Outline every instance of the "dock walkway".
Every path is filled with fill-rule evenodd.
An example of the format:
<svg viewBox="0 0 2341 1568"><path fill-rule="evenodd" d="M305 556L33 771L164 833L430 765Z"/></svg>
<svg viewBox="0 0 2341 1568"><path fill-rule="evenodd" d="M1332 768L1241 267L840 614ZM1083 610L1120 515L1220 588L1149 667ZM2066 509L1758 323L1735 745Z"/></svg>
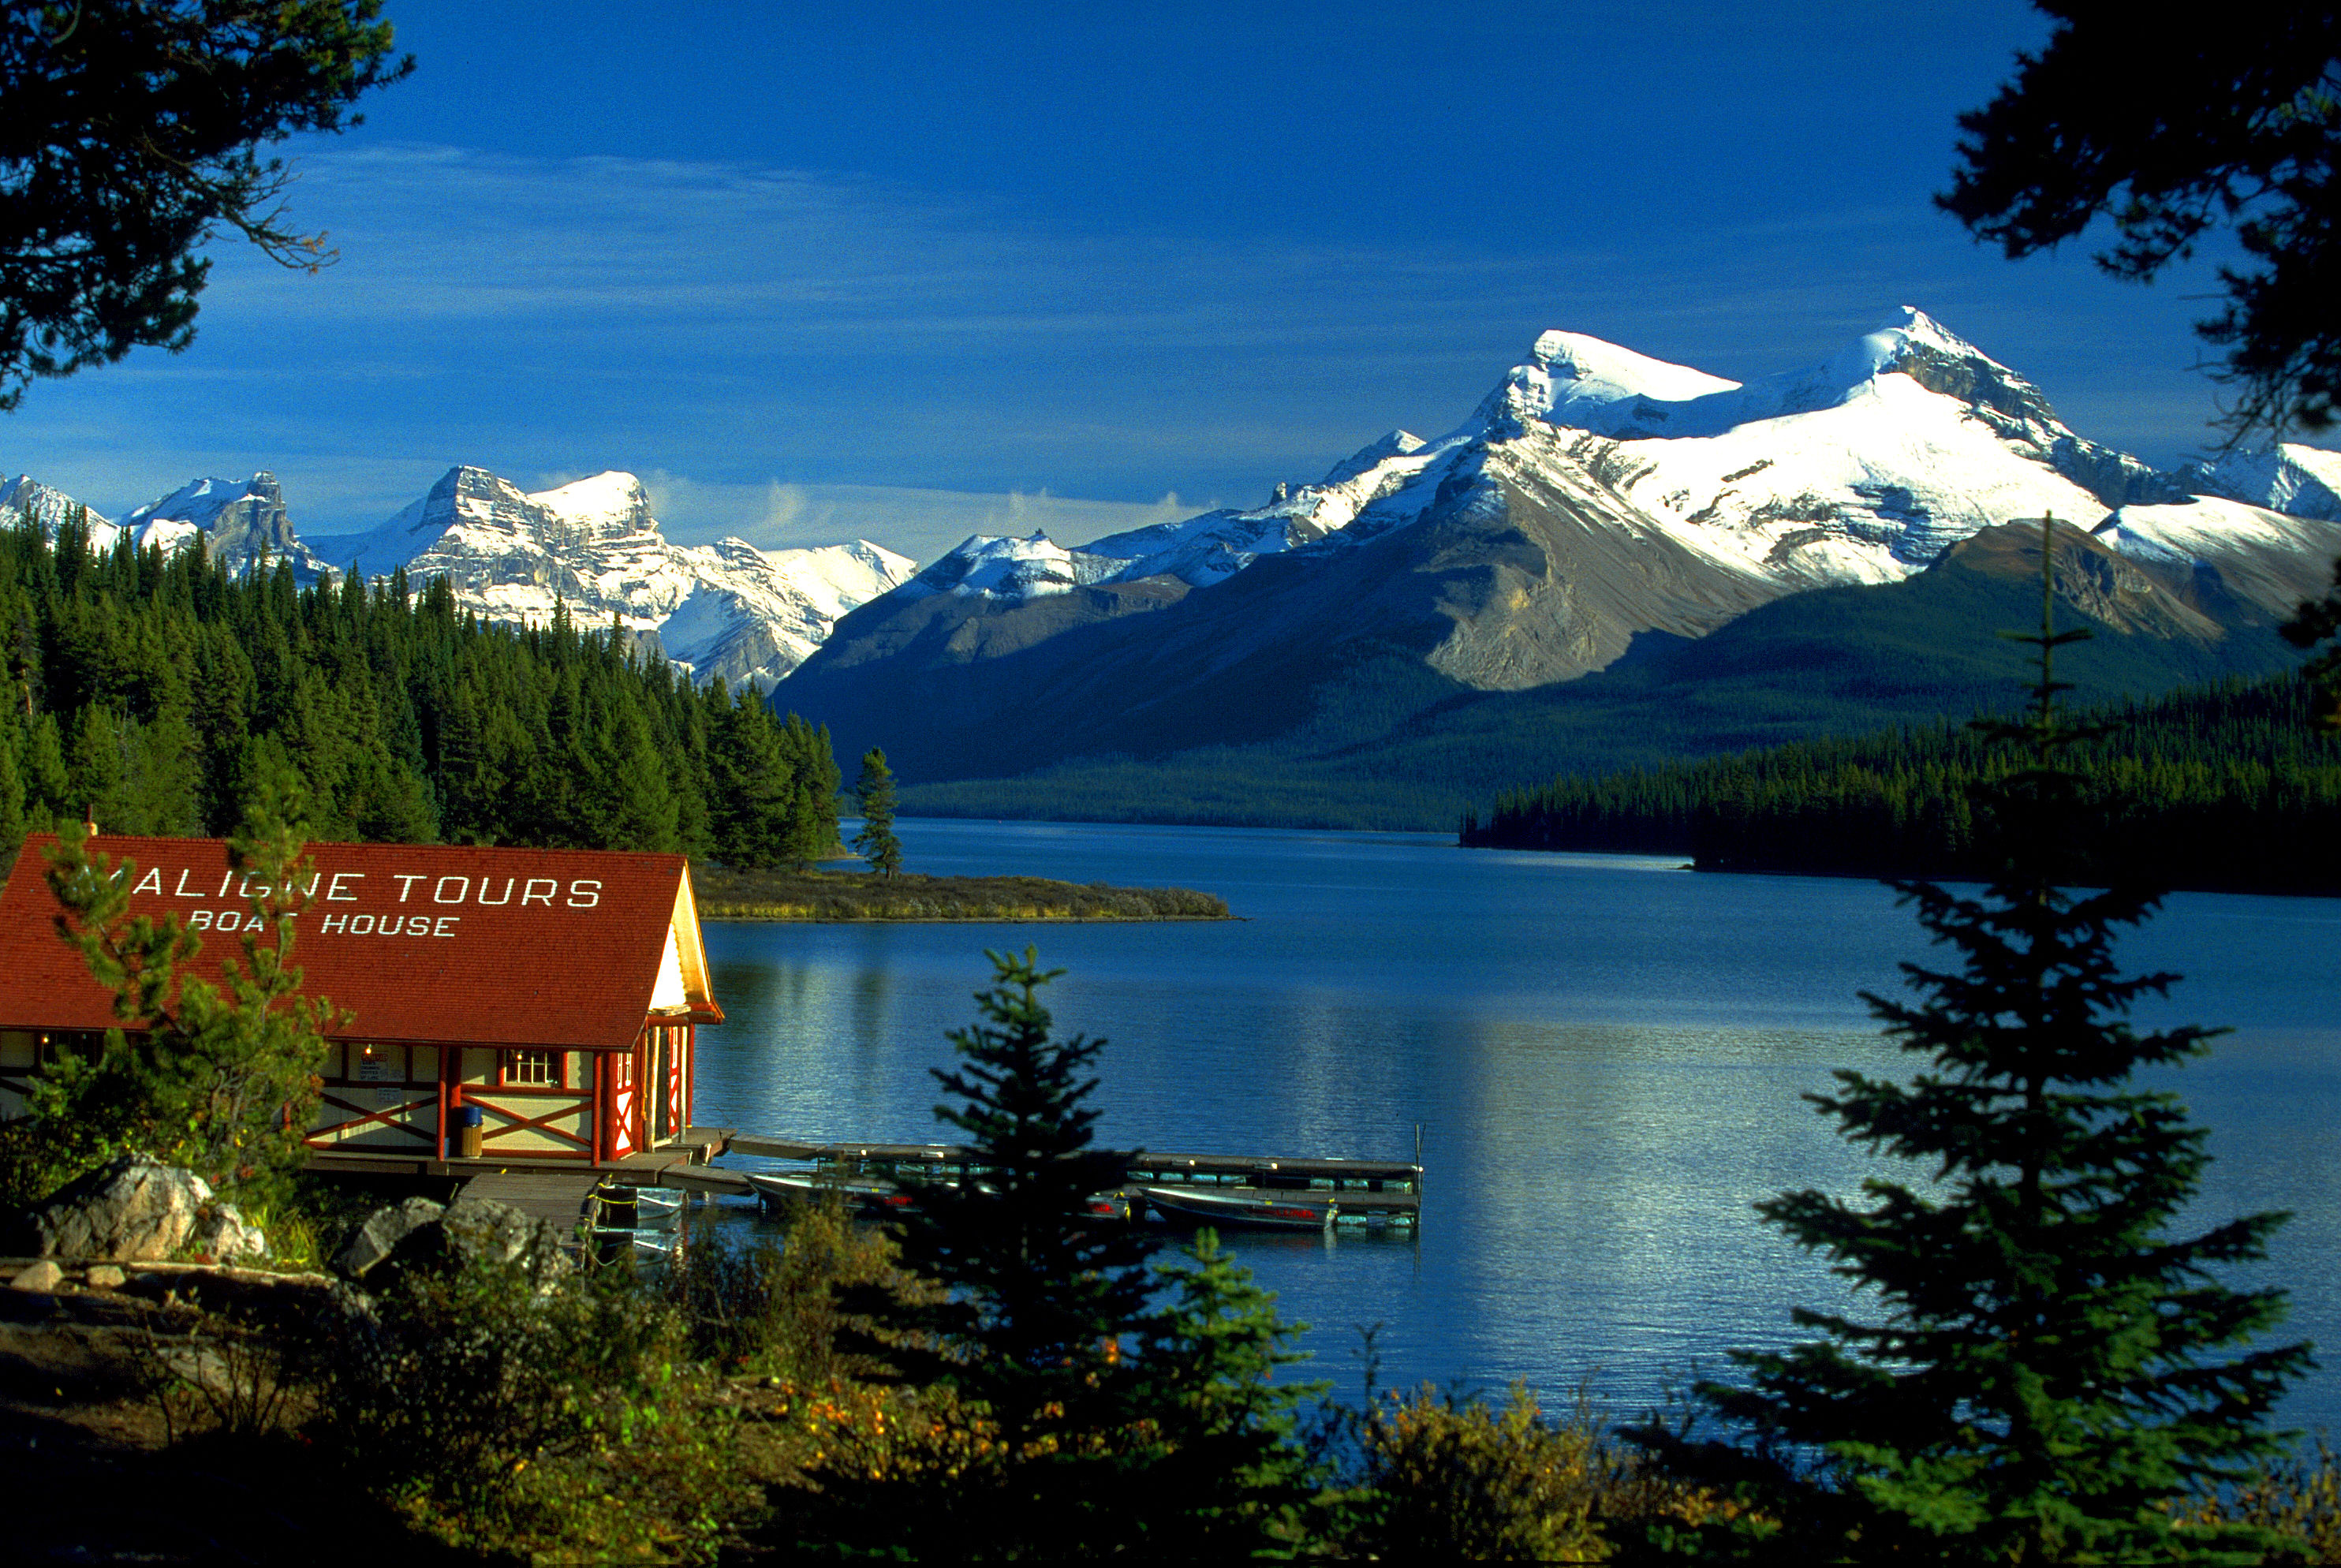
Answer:
<svg viewBox="0 0 2341 1568"><path fill-rule="evenodd" d="M1131 1203L1133 1217L1142 1217L1148 1187L1195 1187L1229 1198L1311 1193L1320 1199L1330 1197L1340 1223L1419 1224L1423 1172L1419 1163L1345 1158L1320 1158L1142 1151L1126 1165L1122 1183L1113 1194ZM951 1144L845 1144L735 1132L725 1152L811 1164L815 1174L841 1180L905 1174L963 1175L974 1167L971 1150Z"/></svg>
<svg viewBox="0 0 2341 1568"><path fill-rule="evenodd" d="M976 1169L971 1151L960 1145L838 1143L716 1128L696 1129L654 1150L599 1164L573 1160L372 1158L336 1154L313 1160L312 1170L456 1180L465 1193L505 1202L565 1227L574 1223L588 1193L600 1182L715 1195L756 1196L758 1192L743 1173L711 1163L728 1153L806 1165L817 1180L842 1183L902 1174L964 1174ZM1424 1171L1418 1162L1144 1151L1129 1163L1115 1194L1129 1203L1133 1219L1144 1216L1147 1188L1192 1187L1227 1197L1315 1194L1310 1201L1330 1200L1342 1223L1418 1225Z"/></svg>

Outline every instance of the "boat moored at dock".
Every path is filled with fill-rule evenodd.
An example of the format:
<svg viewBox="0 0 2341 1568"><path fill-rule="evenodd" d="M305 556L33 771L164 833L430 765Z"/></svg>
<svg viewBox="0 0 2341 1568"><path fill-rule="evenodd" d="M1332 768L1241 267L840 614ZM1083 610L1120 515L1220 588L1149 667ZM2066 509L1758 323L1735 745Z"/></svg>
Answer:
<svg viewBox="0 0 2341 1568"><path fill-rule="evenodd" d="M1423 1167L1417 1162L1140 1152L1126 1160L1121 1183L1094 1195L1094 1217L1254 1228L1318 1229L1339 1225L1417 1226L1420 1217ZM940 1183L981 1182L985 1172L970 1149L942 1144L846 1144L733 1133L723 1152L792 1163L795 1170L742 1172L760 1194L774 1200L840 1192L864 1213L883 1213L910 1202L897 1181Z"/></svg>

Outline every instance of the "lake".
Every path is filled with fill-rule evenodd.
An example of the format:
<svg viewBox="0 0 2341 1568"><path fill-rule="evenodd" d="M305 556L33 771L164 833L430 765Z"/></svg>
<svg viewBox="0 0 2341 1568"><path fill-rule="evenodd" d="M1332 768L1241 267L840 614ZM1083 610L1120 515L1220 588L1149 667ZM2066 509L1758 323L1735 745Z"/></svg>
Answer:
<svg viewBox="0 0 2341 1568"><path fill-rule="evenodd" d="M1664 859L1460 850L1443 835L902 819L907 869L1195 887L1223 895L1240 921L1135 924L709 924L706 938L726 1025L702 1032L697 1122L827 1139L940 1142L931 1078L991 973L983 950L1034 946L1065 974L1047 993L1061 1031L1102 1035L1101 1136L1112 1144L1300 1156L1410 1157L1419 1125L1427 1171L1421 1233L1225 1238L1308 1333L1319 1374L1354 1396L1360 1326L1379 1323L1384 1383L1533 1383L1551 1399L1587 1383L1609 1413L1635 1415L1693 1367L1712 1373L1727 1349L1788 1343L1789 1306L1843 1303L1841 1283L1757 1220L1751 1203L1789 1187L1849 1192L1873 1165L1800 1099L1842 1068L1905 1075L1908 1060L1880 1039L1858 993L1898 991L1901 961L1943 961L1889 888L1857 880L1692 874ZM2125 964L2187 976L2140 1021L2233 1025L2210 1056L2173 1074L2217 1156L2195 1219L2292 1209L2269 1263L2235 1281L2291 1289L2291 1334L2336 1346L2335 1366L2297 1389L2284 1412L2296 1424L2341 1424L2341 1235L2333 1127L2341 1106L2341 902L2183 894L2123 946Z"/></svg>

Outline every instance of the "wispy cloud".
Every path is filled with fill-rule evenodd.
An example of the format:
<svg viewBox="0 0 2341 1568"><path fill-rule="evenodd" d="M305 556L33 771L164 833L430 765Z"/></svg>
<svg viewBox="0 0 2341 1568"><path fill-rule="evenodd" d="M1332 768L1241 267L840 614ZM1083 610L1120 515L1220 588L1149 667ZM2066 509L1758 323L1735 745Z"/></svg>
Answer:
<svg viewBox="0 0 2341 1568"><path fill-rule="evenodd" d="M696 543L732 534L767 550L865 538L928 562L971 534L1029 534L1038 529L1061 544L1079 544L1110 533L1186 518L1208 506L1188 504L1172 492L1151 503L1111 502L1015 492L990 494L866 485L769 482L759 485L712 484L661 472L642 476L667 534L679 542Z"/></svg>

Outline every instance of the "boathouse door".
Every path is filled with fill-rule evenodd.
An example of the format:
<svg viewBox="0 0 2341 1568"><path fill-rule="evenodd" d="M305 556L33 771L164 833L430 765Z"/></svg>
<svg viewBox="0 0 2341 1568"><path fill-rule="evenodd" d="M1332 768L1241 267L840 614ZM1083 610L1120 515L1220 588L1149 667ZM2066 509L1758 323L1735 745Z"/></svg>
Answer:
<svg viewBox="0 0 2341 1568"><path fill-rule="evenodd" d="M663 1027L652 1027L648 1032L652 1043L650 1091L651 1114L647 1125L646 1147L657 1147L668 1132L672 1092L672 1071L673 1048L670 1042L671 1030Z"/></svg>

